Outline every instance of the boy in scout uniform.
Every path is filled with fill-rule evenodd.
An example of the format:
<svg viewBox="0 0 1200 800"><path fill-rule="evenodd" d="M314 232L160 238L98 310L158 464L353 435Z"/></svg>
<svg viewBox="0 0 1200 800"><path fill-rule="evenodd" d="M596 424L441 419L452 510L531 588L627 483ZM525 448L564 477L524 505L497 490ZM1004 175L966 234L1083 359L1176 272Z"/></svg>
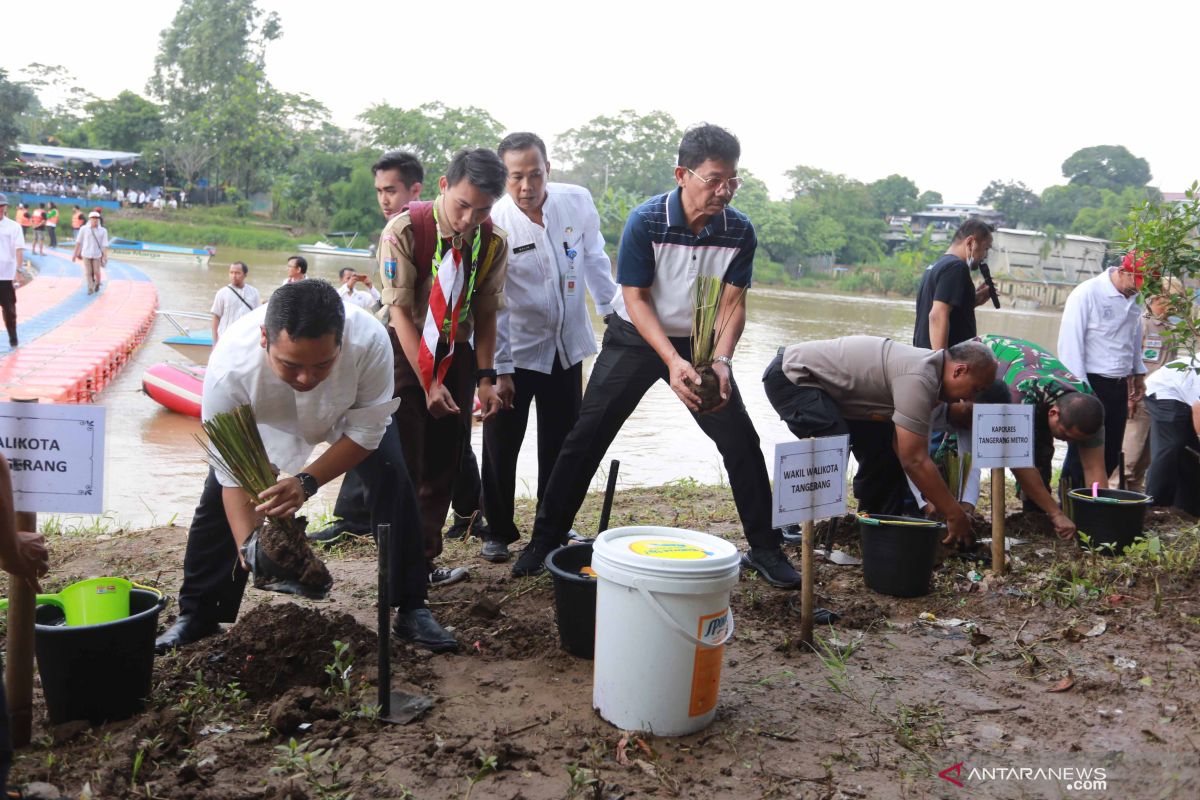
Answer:
<svg viewBox="0 0 1200 800"><path fill-rule="evenodd" d="M465 570L434 567L434 560L442 552L441 530L447 514L469 424L474 392L478 392L485 420L512 403L512 378L495 374L496 311L502 306L508 254L505 233L489 221L492 206L505 193L506 167L494 151L481 148L457 152L439 183L440 195L432 202L415 202L388 222L380 238L379 255L383 307L379 316L387 323L394 351L395 391L402 401L394 417L417 492L431 585L445 584L466 577Z"/></svg>

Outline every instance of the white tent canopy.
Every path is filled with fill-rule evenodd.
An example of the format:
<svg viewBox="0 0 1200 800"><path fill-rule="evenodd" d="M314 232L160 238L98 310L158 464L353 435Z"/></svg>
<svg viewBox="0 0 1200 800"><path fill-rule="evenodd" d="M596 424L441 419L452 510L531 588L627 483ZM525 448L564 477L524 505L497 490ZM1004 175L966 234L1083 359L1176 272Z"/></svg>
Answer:
<svg viewBox="0 0 1200 800"><path fill-rule="evenodd" d="M18 143L19 159L28 163L52 166L57 166L68 163L85 163L96 167L107 168L135 163L142 157L139 153L48 146Z"/></svg>

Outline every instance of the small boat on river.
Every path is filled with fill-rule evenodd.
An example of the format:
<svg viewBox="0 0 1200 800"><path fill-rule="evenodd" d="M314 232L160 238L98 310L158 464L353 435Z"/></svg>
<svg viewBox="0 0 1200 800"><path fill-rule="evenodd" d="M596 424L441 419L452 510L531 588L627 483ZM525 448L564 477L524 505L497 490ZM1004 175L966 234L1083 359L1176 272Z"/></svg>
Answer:
<svg viewBox="0 0 1200 800"><path fill-rule="evenodd" d="M197 248L125 239L118 237L110 240L110 253L113 258L120 260L172 262L177 263L189 263L198 266L207 267L216 250L212 247Z"/></svg>
<svg viewBox="0 0 1200 800"><path fill-rule="evenodd" d="M164 362L149 367L143 374L142 389L150 397L169 410L197 418L201 417L201 399L205 370L204 366L186 365Z"/></svg>
<svg viewBox="0 0 1200 800"><path fill-rule="evenodd" d="M340 246L323 241L310 245L301 245L297 248L302 252L310 254L332 256L370 259L375 257L375 250L373 246L369 248L357 248L353 247L358 232L343 231L328 233L328 237L340 237L344 240L349 239Z"/></svg>
<svg viewBox="0 0 1200 800"><path fill-rule="evenodd" d="M156 314L167 321L175 330L176 334L164 339L163 343L169 346L177 352L199 365L206 365L213 346L211 326L212 314L204 313L158 310ZM189 327L189 320L205 322L204 327Z"/></svg>

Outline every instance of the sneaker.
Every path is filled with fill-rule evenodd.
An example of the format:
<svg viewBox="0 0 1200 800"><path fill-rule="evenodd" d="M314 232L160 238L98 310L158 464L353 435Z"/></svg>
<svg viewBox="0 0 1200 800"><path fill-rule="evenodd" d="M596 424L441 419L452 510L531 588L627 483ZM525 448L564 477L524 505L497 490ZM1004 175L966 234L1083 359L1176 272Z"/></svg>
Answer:
<svg viewBox="0 0 1200 800"><path fill-rule="evenodd" d="M780 588L791 589L801 587L801 578L785 556L781 548L751 548L747 553L743 554L741 562L742 567L756 571L763 579L773 586Z"/></svg>
<svg viewBox="0 0 1200 800"><path fill-rule="evenodd" d="M439 624L428 608L419 608L409 611L397 611L392 626L392 631L396 637L404 641L408 641L436 653L458 651L459 645L454 635Z"/></svg>
<svg viewBox="0 0 1200 800"><path fill-rule="evenodd" d="M510 554L507 543L501 541L489 539L484 541L480 554L483 559L493 563L502 563L507 562L510 558Z"/></svg>
<svg viewBox="0 0 1200 800"><path fill-rule="evenodd" d="M431 588L435 588L449 585L466 580L469 576L469 571L463 567L455 567L451 568L443 567L435 567L429 574L429 584Z"/></svg>
<svg viewBox="0 0 1200 800"><path fill-rule="evenodd" d="M514 577L522 577L538 575L544 570L544 562L549 553L556 549L558 545L553 542L542 540L531 540L522 552L511 570Z"/></svg>
<svg viewBox="0 0 1200 800"><path fill-rule="evenodd" d="M475 536L486 540L491 531L481 513L477 511L471 515L462 516L453 511L453 522L443 535L447 539L462 539L468 536Z"/></svg>

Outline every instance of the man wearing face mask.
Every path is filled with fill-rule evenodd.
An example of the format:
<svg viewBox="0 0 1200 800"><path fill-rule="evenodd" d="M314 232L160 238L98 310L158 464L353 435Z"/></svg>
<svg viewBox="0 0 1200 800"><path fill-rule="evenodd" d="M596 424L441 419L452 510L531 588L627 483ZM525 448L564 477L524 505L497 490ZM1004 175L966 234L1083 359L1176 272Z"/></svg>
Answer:
<svg viewBox="0 0 1200 800"><path fill-rule="evenodd" d="M971 272L983 262L991 245L994 228L979 218L971 218L962 223L956 232L949 248L939 260L925 270L918 290L913 345L922 348L940 350L976 337L975 308L990 299L987 285L982 282L977 286L973 283Z"/></svg>
<svg viewBox="0 0 1200 800"><path fill-rule="evenodd" d="M466 577L465 570L434 566L434 560L442 551L441 533L460 466L476 386L485 421L512 403L512 376L498 376L494 366L497 312L502 306L508 254L505 232L490 223L491 207L504 194L507 172L496 152L481 148L457 152L439 183L440 193L434 202L414 202L388 222L381 236L379 250L383 309L380 317L387 322L395 355L395 392L402 402L395 414L407 464L417 487L430 583L440 586Z"/></svg>
<svg viewBox="0 0 1200 800"><path fill-rule="evenodd" d="M1147 367L1142 358L1143 310L1136 297L1144 280L1145 261L1141 254L1131 253L1125 256L1121 264L1079 284L1068 297L1063 310L1058 341L1058 358L1075 375L1084 377L1104 407L1105 470L1110 475L1118 467L1129 408L1142 401ZM1073 444L1068 450L1063 469L1064 476L1074 466L1077 458L1076 449Z"/></svg>

